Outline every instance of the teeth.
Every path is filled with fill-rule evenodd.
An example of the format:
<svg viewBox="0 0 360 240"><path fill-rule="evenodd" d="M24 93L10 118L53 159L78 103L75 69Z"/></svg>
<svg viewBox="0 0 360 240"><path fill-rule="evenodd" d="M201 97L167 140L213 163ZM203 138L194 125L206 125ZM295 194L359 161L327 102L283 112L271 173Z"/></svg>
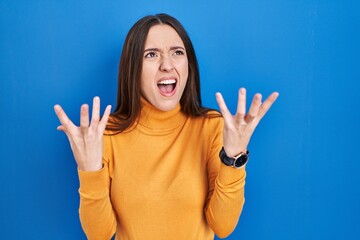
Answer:
<svg viewBox="0 0 360 240"><path fill-rule="evenodd" d="M160 84L165 84L163 85L171 84L175 84L176 82L176 80L172 79L168 79L170 80L163 80L157 83Z"/></svg>

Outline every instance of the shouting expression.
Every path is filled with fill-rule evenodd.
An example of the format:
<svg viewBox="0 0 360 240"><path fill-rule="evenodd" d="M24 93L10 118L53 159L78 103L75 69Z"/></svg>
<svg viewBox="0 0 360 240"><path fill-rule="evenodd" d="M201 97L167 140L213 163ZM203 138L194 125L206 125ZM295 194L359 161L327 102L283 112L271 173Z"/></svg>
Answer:
<svg viewBox="0 0 360 240"><path fill-rule="evenodd" d="M179 35L170 25L160 24L150 28L145 44L143 56L143 61L141 79L141 88L142 96L156 108L162 111L168 111L173 109L179 103L188 79L188 61L184 45Z"/></svg>

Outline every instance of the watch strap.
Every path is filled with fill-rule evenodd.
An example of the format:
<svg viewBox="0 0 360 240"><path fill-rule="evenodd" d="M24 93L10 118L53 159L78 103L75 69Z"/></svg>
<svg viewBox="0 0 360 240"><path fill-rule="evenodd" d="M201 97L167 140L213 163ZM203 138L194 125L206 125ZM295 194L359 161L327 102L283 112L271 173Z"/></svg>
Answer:
<svg viewBox="0 0 360 240"><path fill-rule="evenodd" d="M249 156L249 151L246 151L246 153L242 152L236 156L234 157L228 157L224 149L224 147L222 147L221 152L220 150L219 156L221 160L226 166L230 166L239 169L237 168L241 168L245 166L248 160Z"/></svg>

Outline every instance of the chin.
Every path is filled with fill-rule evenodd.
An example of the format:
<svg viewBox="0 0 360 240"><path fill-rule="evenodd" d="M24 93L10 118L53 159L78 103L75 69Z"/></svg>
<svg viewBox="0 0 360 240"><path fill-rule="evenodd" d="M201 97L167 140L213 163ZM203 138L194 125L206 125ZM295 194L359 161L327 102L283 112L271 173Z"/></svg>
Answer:
<svg viewBox="0 0 360 240"><path fill-rule="evenodd" d="M177 103L173 103L175 104L160 104L153 106L156 107L158 110L163 111L170 111L174 109L176 107Z"/></svg>
<svg viewBox="0 0 360 240"><path fill-rule="evenodd" d="M177 105L179 102L179 100L172 99L174 100L162 100L158 101L155 103L151 103L154 107L161 111L170 111L174 109Z"/></svg>

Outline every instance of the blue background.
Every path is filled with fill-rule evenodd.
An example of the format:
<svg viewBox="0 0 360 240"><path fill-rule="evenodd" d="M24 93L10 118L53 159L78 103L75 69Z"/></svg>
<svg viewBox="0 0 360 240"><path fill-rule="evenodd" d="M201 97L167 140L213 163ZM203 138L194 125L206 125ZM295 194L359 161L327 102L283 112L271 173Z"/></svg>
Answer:
<svg viewBox="0 0 360 240"><path fill-rule="evenodd" d="M232 111L236 110L237 88L244 86L252 96L256 91L267 95L276 90L280 92L279 99L258 127L250 143L251 160L247 168L246 203L239 224L229 239L360 239L360 192L359 123L360 111L358 97L360 82L360 1L309 0L197 1L162 1L158 0L116 1L78 1L0 0L0 107L1 111L0 134L1 151L0 184L0 239L85 239L78 218L78 183L76 167L66 136L56 130L58 121L53 111L53 104L60 103L71 117L78 122L80 105L85 102L90 103L94 95L100 96L103 104L115 104L118 62L125 35L135 21L146 14L165 12L175 16L181 21L191 36L199 59L202 81L202 95L205 105L217 108L214 93L220 90Z"/></svg>

